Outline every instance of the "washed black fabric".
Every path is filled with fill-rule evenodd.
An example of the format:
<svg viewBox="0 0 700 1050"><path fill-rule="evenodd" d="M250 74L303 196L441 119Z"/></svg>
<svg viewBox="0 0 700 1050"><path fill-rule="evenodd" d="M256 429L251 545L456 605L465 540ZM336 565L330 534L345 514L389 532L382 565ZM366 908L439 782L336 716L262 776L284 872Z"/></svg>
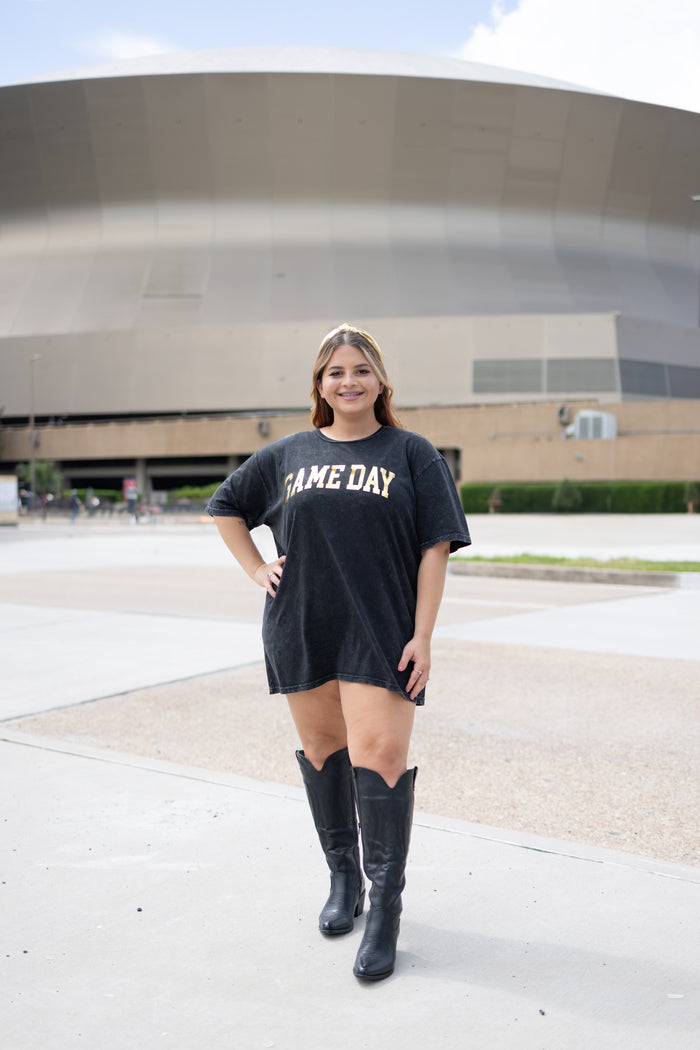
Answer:
<svg viewBox="0 0 700 1050"><path fill-rule="evenodd" d="M279 555L287 555L276 597L267 596L263 621L263 637L270 693L291 693L311 689L333 679L367 683L405 694L411 667L400 673L397 668L404 646L413 637L418 569L422 550L448 540L452 552L471 542L453 478L442 455L422 436L395 428L383 427L369 438L346 442L332 440L316 430L287 437L256 452L217 489L207 508L212 516L241 516L250 529L265 524L271 528ZM424 691L415 702L424 704Z"/></svg>

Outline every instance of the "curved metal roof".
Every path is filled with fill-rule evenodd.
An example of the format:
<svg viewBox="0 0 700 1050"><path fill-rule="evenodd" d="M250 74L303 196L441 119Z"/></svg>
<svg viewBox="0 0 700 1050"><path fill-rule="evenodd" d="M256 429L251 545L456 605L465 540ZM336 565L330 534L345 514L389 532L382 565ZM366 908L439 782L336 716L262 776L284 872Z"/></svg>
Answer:
<svg viewBox="0 0 700 1050"><path fill-rule="evenodd" d="M593 89L525 72L448 57L357 49L286 47L250 47L164 53L71 69L36 78L31 83L103 78L184 74L253 72L260 73L305 73L390 76L474 81L573 90L594 94L602 94Z"/></svg>
<svg viewBox="0 0 700 1050"><path fill-rule="evenodd" d="M307 346L318 331L348 316L399 345L402 396L416 404L495 396L610 392L619 383L650 396L679 396L700 389L697 335L700 213L691 199L700 190L700 114L616 98L458 60L366 52L291 48L179 53L116 63L46 82L0 88L0 131L7 144L0 171L0 377L7 415L22 414L28 398L27 359L41 353L44 388L36 410L48 414L217 411L231 405L254 409L306 404ZM479 318L496 318L500 336L480 325Z"/></svg>

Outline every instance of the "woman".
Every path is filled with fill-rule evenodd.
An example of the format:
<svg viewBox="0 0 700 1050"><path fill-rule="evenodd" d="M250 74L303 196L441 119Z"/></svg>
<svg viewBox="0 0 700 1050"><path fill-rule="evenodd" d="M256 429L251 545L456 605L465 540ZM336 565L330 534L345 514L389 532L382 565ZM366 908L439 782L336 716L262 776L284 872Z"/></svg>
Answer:
<svg viewBox="0 0 700 1050"><path fill-rule="evenodd" d="M430 641L443 592L448 554L471 542L455 486L444 459L427 440L403 429L392 408L392 392L378 345L366 332L345 323L325 336L314 364L312 431L295 434L258 451L219 487L208 507L228 548L249 576L267 592L263 622L263 637L270 692L286 694L302 747L296 754L316 828L331 874L331 892L318 921L324 935L347 934L364 908L365 888L360 864L355 799L361 827L364 871L371 884L369 914L353 972L361 979L378 980L393 973L411 826L416 769L406 769L416 705L423 705L431 666ZM279 557L266 564L252 540L249 529L267 523L274 536Z"/></svg>

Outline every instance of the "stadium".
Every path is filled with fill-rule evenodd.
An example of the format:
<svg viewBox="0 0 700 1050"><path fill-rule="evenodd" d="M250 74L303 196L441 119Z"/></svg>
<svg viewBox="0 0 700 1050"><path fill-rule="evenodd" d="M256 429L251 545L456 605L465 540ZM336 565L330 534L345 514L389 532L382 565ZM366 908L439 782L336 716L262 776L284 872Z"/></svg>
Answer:
<svg viewBox="0 0 700 1050"><path fill-rule="evenodd" d="M369 329L382 345L403 421L443 448L459 480L697 479L700 469L700 114L622 99L542 78L450 59L342 50L236 49L159 56L69 72L40 83L0 86L0 403L4 408L0 473L33 456L58 461L68 485L118 486L134 476L143 494L190 482L215 481L265 442L308 426L310 366L324 332L345 320ZM602 411L600 441L577 425L578 413Z"/></svg>

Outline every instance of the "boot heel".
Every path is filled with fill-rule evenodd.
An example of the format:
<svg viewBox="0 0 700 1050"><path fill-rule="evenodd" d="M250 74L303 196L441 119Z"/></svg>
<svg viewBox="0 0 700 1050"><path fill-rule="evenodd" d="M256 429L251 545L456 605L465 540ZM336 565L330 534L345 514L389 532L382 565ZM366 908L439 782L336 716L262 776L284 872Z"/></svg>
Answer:
<svg viewBox="0 0 700 1050"><path fill-rule="evenodd" d="M365 888L363 888L360 893L357 904L353 913L355 918L359 917L363 913L365 901Z"/></svg>

